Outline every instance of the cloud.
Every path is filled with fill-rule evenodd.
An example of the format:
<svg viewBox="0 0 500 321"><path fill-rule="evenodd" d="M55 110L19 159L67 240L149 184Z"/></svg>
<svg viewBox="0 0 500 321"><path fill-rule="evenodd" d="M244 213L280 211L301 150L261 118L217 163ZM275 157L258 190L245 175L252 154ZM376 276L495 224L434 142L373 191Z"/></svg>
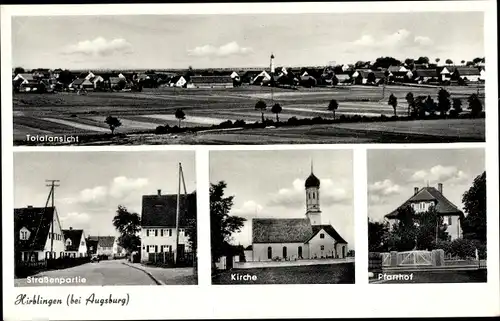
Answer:
<svg viewBox="0 0 500 321"><path fill-rule="evenodd" d="M409 180L410 182L425 183L444 183L446 182L454 184L459 184L465 182L469 178L467 174L463 171L454 166L447 166L437 165L428 170L418 170L411 176Z"/></svg>
<svg viewBox="0 0 500 321"><path fill-rule="evenodd" d="M390 196L400 194L400 185L396 184L389 179L384 179L386 180L376 182L368 186L369 196L369 202L373 204L381 204L385 203Z"/></svg>
<svg viewBox="0 0 500 321"><path fill-rule="evenodd" d="M90 56L101 57L110 56L116 54L127 54L132 52L132 45L123 38L116 38L108 41L108 40L102 37L97 37L96 39L90 40L81 41L76 44L71 45L64 49L63 52L65 54L78 54L86 56Z"/></svg>
<svg viewBox="0 0 500 321"><path fill-rule="evenodd" d="M401 29L393 33L377 38L371 35L363 35L358 39L349 44L355 47L361 47L375 49L385 49L398 47L419 46L428 46L433 44L432 39L426 36L415 36L409 31L405 29Z"/></svg>
<svg viewBox="0 0 500 321"><path fill-rule="evenodd" d="M62 224L64 229L69 229L69 227L72 227L76 229L80 229L84 227L88 227L88 225L90 221L90 215L86 213L71 212L63 216L60 216L60 220Z"/></svg>
<svg viewBox="0 0 500 321"><path fill-rule="evenodd" d="M273 194L270 200L267 204L269 206L278 206L288 208L296 208L300 206L305 206L305 190L304 185L305 181L301 179L295 179L292 184L292 187L280 189L277 193ZM351 200L351 196L344 188L335 186L334 182L330 179L320 179L321 183L320 192L320 204L326 206L342 203L344 204Z"/></svg>
<svg viewBox="0 0 500 321"><path fill-rule="evenodd" d="M242 206L238 208L234 208L231 212L231 215L246 217L257 216L255 215L259 213L263 210L263 206L252 200L249 200L244 202Z"/></svg>
<svg viewBox="0 0 500 321"><path fill-rule="evenodd" d="M113 179L108 186L98 186L91 188L86 188L79 192L77 196L61 199L61 202L68 204L86 204L103 205L108 199L119 200L123 200L130 195L148 185L148 180L145 178L138 178L134 179L121 176Z"/></svg>
<svg viewBox="0 0 500 321"><path fill-rule="evenodd" d="M205 45L196 47L193 49L188 50L188 54L192 56L205 57L212 57L214 56L225 57L233 55L246 55L253 52L252 48L246 47L242 47L235 41L222 45L218 47L211 45Z"/></svg>

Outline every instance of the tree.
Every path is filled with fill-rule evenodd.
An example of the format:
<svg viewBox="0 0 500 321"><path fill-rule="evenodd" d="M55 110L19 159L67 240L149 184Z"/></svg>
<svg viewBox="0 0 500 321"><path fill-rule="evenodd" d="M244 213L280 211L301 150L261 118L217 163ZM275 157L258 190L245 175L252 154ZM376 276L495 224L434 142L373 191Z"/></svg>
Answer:
<svg viewBox="0 0 500 321"><path fill-rule="evenodd" d="M338 102L336 101L338 100L333 99L329 102L328 109L328 110L332 112L333 114L333 119L335 119L335 113L339 106Z"/></svg>
<svg viewBox="0 0 500 321"><path fill-rule="evenodd" d="M399 66L401 63L401 61L392 57L380 57L378 58L377 58L372 67L375 69L380 68L387 68L390 66Z"/></svg>
<svg viewBox="0 0 500 321"><path fill-rule="evenodd" d="M180 129L181 125L181 121L184 120L186 115L185 114L182 109L177 109L175 112L175 118L178 119L178 126Z"/></svg>
<svg viewBox="0 0 500 321"><path fill-rule="evenodd" d="M59 77L57 78L58 82L59 82L67 86L68 85L74 80L73 74L68 70L64 70L59 73Z"/></svg>
<svg viewBox="0 0 500 321"><path fill-rule="evenodd" d="M282 108L280 104L279 103L275 103L272 107L271 112L275 114L276 114L276 119L278 123L279 121L279 113L283 112L282 111Z"/></svg>
<svg viewBox="0 0 500 321"><path fill-rule="evenodd" d="M435 60L436 64L438 64L440 60L440 58L436 58Z"/></svg>
<svg viewBox="0 0 500 321"><path fill-rule="evenodd" d="M419 57L416 61L415 63L420 64L429 64L429 60L430 62L429 58L424 56L425 57Z"/></svg>
<svg viewBox="0 0 500 321"><path fill-rule="evenodd" d="M255 110L257 110L261 112L262 123L264 124L265 122L264 115L265 109L266 111L267 106L266 102L262 100L260 100L256 103L255 108Z"/></svg>
<svg viewBox="0 0 500 321"><path fill-rule="evenodd" d="M411 206L405 206L398 209L397 222L394 223L388 238L389 250L402 251L407 251L411 250L415 248L416 242L417 231L415 221L415 214Z"/></svg>
<svg viewBox="0 0 500 321"><path fill-rule="evenodd" d="M410 116L412 112L415 108L415 101L414 96L412 92L408 92L405 98L408 104L408 116Z"/></svg>
<svg viewBox="0 0 500 321"><path fill-rule="evenodd" d="M475 58L471 61L475 64L481 63L483 60L483 58L477 57Z"/></svg>
<svg viewBox="0 0 500 321"><path fill-rule="evenodd" d="M121 126L122 125L120 120L116 117L114 117L110 115L105 120L105 122L109 127L113 136L115 129Z"/></svg>
<svg viewBox="0 0 500 321"><path fill-rule="evenodd" d="M465 60L461 60L461 64L465 64Z"/></svg>
<svg viewBox="0 0 500 321"><path fill-rule="evenodd" d="M425 111L427 112L431 115L435 115L436 110L437 108L436 104L430 95L428 95L426 100L425 101Z"/></svg>
<svg viewBox="0 0 500 321"><path fill-rule="evenodd" d="M462 104L461 99L457 98L455 98L452 100L453 104L453 108L450 112L450 115L457 116L463 111L461 105L462 107Z"/></svg>
<svg viewBox="0 0 500 321"><path fill-rule="evenodd" d="M370 83L374 84L376 81L376 77L374 73L372 72L370 72L367 77L367 82Z"/></svg>
<svg viewBox="0 0 500 321"><path fill-rule="evenodd" d="M471 187L463 194L462 199L466 216L462 223L463 234L464 238L477 240L486 245L486 172L484 172L475 178Z"/></svg>
<svg viewBox="0 0 500 321"><path fill-rule="evenodd" d="M211 245L212 263L216 262L220 257L224 255L224 251L230 244L232 234L240 231L243 226L246 219L241 217L230 215L231 210L233 203L234 196L225 196L225 191L227 184L223 181L221 181L216 184L210 184L210 217Z"/></svg>
<svg viewBox="0 0 500 321"><path fill-rule="evenodd" d="M453 62L451 59L446 59L445 63L446 61L446 64L450 65L454 63Z"/></svg>
<svg viewBox="0 0 500 321"><path fill-rule="evenodd" d="M425 101L426 97L424 96L417 96L416 100L415 98L414 108L415 106L413 114L416 116L418 116L420 118L424 118L426 114L426 106Z"/></svg>
<svg viewBox="0 0 500 321"><path fill-rule="evenodd" d="M14 74L16 75L21 73L25 73L25 69L21 67L15 67L14 70Z"/></svg>
<svg viewBox="0 0 500 321"><path fill-rule="evenodd" d="M396 110L398 102L397 103L397 99L391 92L391 94L388 100L388 105L391 105L393 108L395 118L397 115Z"/></svg>
<svg viewBox="0 0 500 321"><path fill-rule="evenodd" d="M431 206L426 212L422 212L415 216L415 221L417 224L416 249L421 250L430 250L435 249L438 241L441 240L448 241L450 237L446 231L447 226L444 224L443 217L438 214L434 206Z"/></svg>
<svg viewBox="0 0 500 321"><path fill-rule="evenodd" d="M444 117L451 107L450 96L451 96L449 92L445 89L441 88L438 93L438 109L440 112L440 116Z"/></svg>
<svg viewBox="0 0 500 321"><path fill-rule="evenodd" d="M368 234L369 248L369 252L384 252L388 251L389 227L388 223L384 222L380 222L369 220L368 223Z"/></svg>
<svg viewBox="0 0 500 321"><path fill-rule="evenodd" d="M140 221L140 216L136 213L132 213L128 211L126 207L119 205L115 215L112 221L115 228L120 234L118 240L118 244L122 247L129 253L133 252L140 246L141 242L140 237L137 235L141 228Z"/></svg>
<svg viewBox="0 0 500 321"><path fill-rule="evenodd" d="M468 99L468 108L470 111L471 115L475 117L479 116L483 109L483 107L482 103L477 94L474 93L470 95Z"/></svg>
<svg viewBox="0 0 500 321"><path fill-rule="evenodd" d="M192 211L186 210L184 213L184 218L186 223L185 234L187 236L188 240L188 244L194 253L196 253L197 247L197 224L196 211ZM186 203L184 206L185 210L189 207ZM184 200L187 204L188 198L184 198ZM196 200L196 197L194 193L193 199Z"/></svg>

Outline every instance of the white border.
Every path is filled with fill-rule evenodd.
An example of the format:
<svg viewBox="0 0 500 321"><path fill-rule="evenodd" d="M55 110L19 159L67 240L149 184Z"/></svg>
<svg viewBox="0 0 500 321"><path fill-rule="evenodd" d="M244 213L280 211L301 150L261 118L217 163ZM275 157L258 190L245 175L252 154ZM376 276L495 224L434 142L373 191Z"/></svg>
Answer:
<svg viewBox="0 0 500 321"><path fill-rule="evenodd" d="M11 15L85 15L166 14L231 14L306 13L387 12L478 11L485 12L485 41L488 70L486 84L486 103L488 115L486 122L487 143L425 144L289 145L245 146L140 146L78 147L82 151L117 151L196 150L197 170L199 253L199 286L135 287L13 288L12 275L13 224L11 215L3 215L3 291L5 320L41 318L54 319L117 319L184 319L189 318L362 317L429 316L488 316L500 314L499 275L498 212L498 127L497 36L497 1L442 1L438 2L342 3L303 3L179 4L24 6L1 7L1 43L2 83L9 84L11 80ZM284 285L210 286L210 246L208 199L208 150L282 150L291 149L352 149L354 153L356 245L356 285ZM488 284L427 284L367 285L366 192L366 149L392 149L407 148L444 149L485 147L488 191ZM12 95L9 86L2 86L2 205L5 213L11 213L13 205L13 166L12 151L67 151L68 147L12 147ZM21 292L41 294L45 297L59 297L71 293L84 296L90 293L121 296L128 292L131 297L129 307L30 307L13 305L14 295Z"/></svg>

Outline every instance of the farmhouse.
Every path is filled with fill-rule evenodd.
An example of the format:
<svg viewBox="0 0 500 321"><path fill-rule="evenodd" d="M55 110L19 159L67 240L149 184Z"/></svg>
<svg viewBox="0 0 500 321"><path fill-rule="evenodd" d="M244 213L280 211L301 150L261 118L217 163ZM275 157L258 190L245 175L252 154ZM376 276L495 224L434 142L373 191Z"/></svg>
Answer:
<svg viewBox="0 0 500 321"><path fill-rule="evenodd" d="M348 75L350 74L335 74L334 76L337 80L337 84L342 85L350 84L352 81L350 76Z"/></svg>
<svg viewBox="0 0 500 321"><path fill-rule="evenodd" d="M254 78L252 82L250 83L257 85L262 85L266 82L270 81L271 80L271 76L264 70L256 76Z"/></svg>
<svg viewBox="0 0 500 321"><path fill-rule="evenodd" d="M115 243L115 237L113 236L98 236L90 239L98 240L97 241L97 245L96 254L100 256L103 256L112 257L114 253L113 250Z"/></svg>
<svg viewBox="0 0 500 321"><path fill-rule="evenodd" d="M460 79L471 82L477 82L479 81L481 76L481 72L478 68L470 67L457 67L454 72L452 76L452 79Z"/></svg>
<svg viewBox="0 0 500 321"><path fill-rule="evenodd" d="M94 88L94 84L89 79L85 78L77 78L68 86L71 88L78 89L93 90Z"/></svg>
<svg viewBox="0 0 500 321"><path fill-rule="evenodd" d="M331 225L325 225L321 224L321 213L319 201L319 195L320 181L312 172L305 182L306 200L306 211L305 218L288 218L284 219L268 218L256 218L252 220L252 257L254 261L287 260L326 258L345 258L347 251L347 243Z"/></svg>
<svg viewBox="0 0 500 321"><path fill-rule="evenodd" d="M15 261L39 261L50 258L58 258L63 256L65 251L65 247L63 235L57 211L55 207L36 207L28 206L28 207L14 209L14 235Z"/></svg>
<svg viewBox="0 0 500 321"><path fill-rule="evenodd" d="M413 72L414 80L418 82L419 83L423 83L427 82L431 80L436 80L438 79L437 75L436 70L432 69L418 69Z"/></svg>
<svg viewBox="0 0 500 321"><path fill-rule="evenodd" d="M83 257L87 256L87 247L84 230L78 229L74 229L71 227L67 230L62 230L64 239L65 247L65 256L70 257Z"/></svg>
<svg viewBox="0 0 500 321"><path fill-rule="evenodd" d="M233 88L233 78L230 76L192 76L190 80L190 84L187 86L194 88Z"/></svg>
<svg viewBox="0 0 500 321"><path fill-rule="evenodd" d="M13 79L13 82L18 85L24 84L28 84L30 82L36 81L35 80L32 74L28 73L19 73L21 74L17 74Z"/></svg>
<svg viewBox="0 0 500 321"><path fill-rule="evenodd" d="M152 261L149 254L167 252L174 253L177 237L176 232L177 194L170 194L162 195L160 189L156 195L144 195L142 201L141 230L140 234L141 238L141 262L147 262ZM190 252L189 239L185 232L188 222L188 217L196 217L196 193L194 192L189 194L180 196L179 231L178 255L183 256L185 252Z"/></svg>
<svg viewBox="0 0 500 321"><path fill-rule="evenodd" d="M455 71L456 67L452 66L445 66L439 71L438 69L442 81L450 80L452 76Z"/></svg>
<svg viewBox="0 0 500 321"><path fill-rule="evenodd" d="M172 77L169 83L169 86L172 87L185 87L187 83L186 79L182 76L179 75L177 76Z"/></svg>
<svg viewBox="0 0 500 321"><path fill-rule="evenodd" d="M411 206L415 212L417 214L425 212L429 210L431 206L434 206L438 214L443 218L444 222L447 226L447 231L450 235L452 240L462 237L461 221L464 217L464 213L460 210L443 195L443 184L439 183L437 188L428 186L423 188L414 187L414 194L398 208L385 216L385 217L391 224L397 221L399 216L399 210L407 206Z"/></svg>

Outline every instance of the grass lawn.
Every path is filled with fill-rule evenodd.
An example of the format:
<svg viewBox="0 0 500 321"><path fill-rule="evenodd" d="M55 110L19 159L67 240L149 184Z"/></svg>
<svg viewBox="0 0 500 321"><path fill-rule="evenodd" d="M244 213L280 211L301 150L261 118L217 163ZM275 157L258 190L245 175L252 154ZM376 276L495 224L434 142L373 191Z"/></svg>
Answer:
<svg viewBox="0 0 500 321"><path fill-rule="evenodd" d="M284 267L259 268L249 269L235 269L228 271L224 271L212 277L212 284L355 284L355 272L354 263L346 263L344 264L338 264ZM239 281L231 280L231 275L236 273L242 275L248 274L257 277L257 281Z"/></svg>
<svg viewBox="0 0 500 321"><path fill-rule="evenodd" d="M487 282L487 269L481 270L473 270L451 271L427 271L411 272L413 276L412 280L404 281L393 280L389 281L377 282L376 283L390 284L399 283L482 283ZM385 273L388 275L393 273Z"/></svg>

